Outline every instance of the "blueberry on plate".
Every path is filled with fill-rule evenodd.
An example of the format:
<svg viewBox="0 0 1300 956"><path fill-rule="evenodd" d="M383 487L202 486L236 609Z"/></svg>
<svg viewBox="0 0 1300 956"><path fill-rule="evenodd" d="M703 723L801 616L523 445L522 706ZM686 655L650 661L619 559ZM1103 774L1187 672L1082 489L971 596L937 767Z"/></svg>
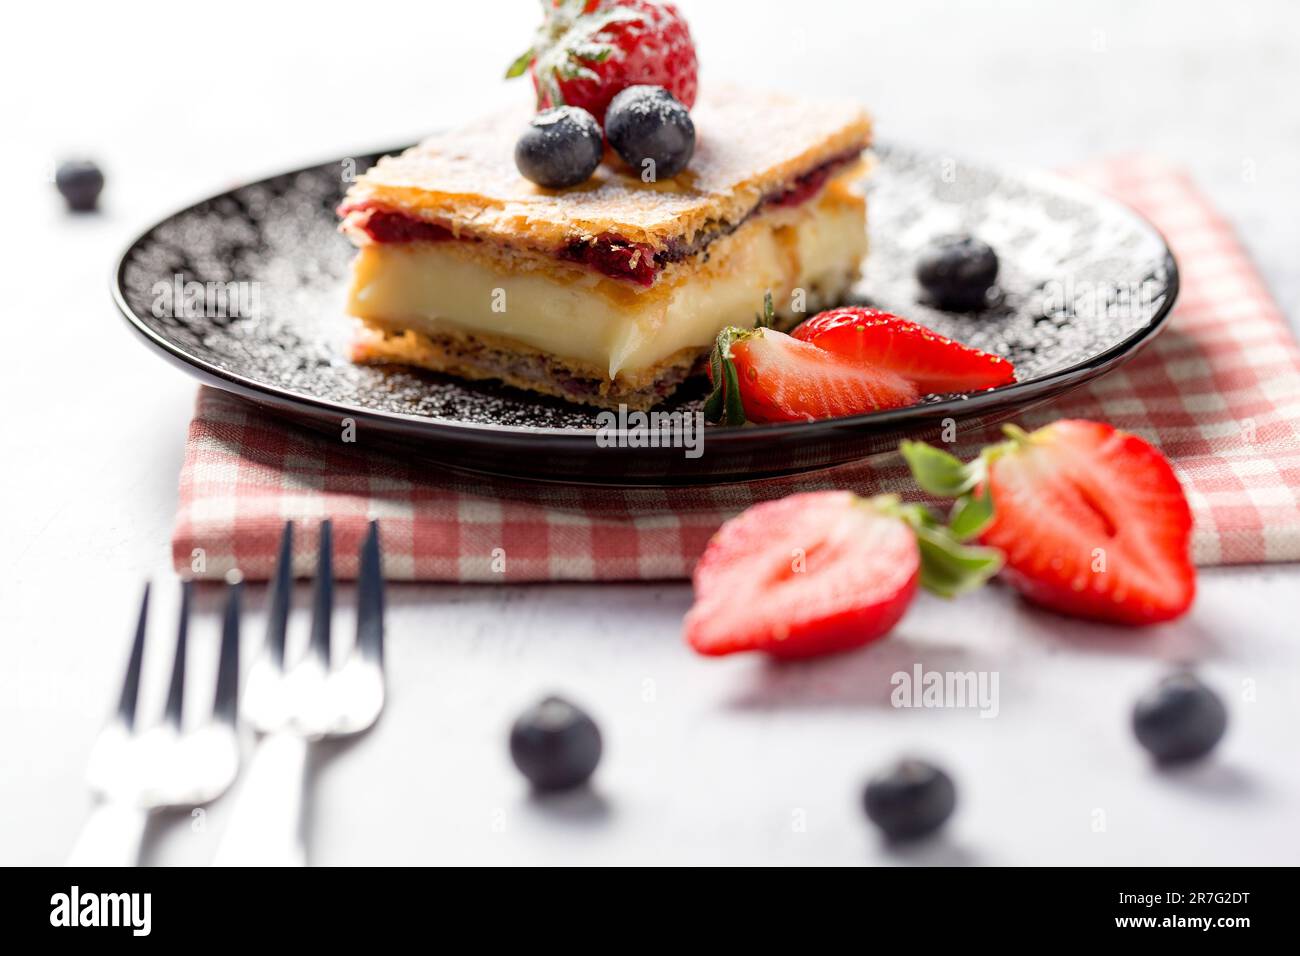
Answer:
<svg viewBox="0 0 1300 956"><path fill-rule="evenodd" d="M1138 700L1133 713L1133 728L1139 743L1159 761L1168 763L1192 760L1203 756L1213 749L1224 734L1227 726L1227 710L1220 697L1190 672L1182 671L1167 676Z"/></svg>
<svg viewBox="0 0 1300 956"><path fill-rule="evenodd" d="M103 173L94 162L87 160L69 160L60 164L56 170L55 183L70 209L79 212L94 210L105 181Z"/></svg>
<svg viewBox="0 0 1300 956"><path fill-rule="evenodd" d="M663 87L641 85L626 88L616 95L610 104L605 117L606 133L611 146L625 162L649 182L672 177L684 170L692 157L695 146L695 128L687 108Z"/></svg>
<svg viewBox="0 0 1300 956"><path fill-rule="evenodd" d="M588 714L567 700L551 695L524 711L513 724L510 737L510 751L514 763L539 791L567 790L581 785L588 780L598 765L602 752L602 740L598 727Z"/></svg>
<svg viewBox="0 0 1300 956"><path fill-rule="evenodd" d="M954 311L969 311L981 308L986 304L988 293L995 283L999 269L998 256L988 244L974 237L964 235L938 237L922 254L916 266L916 278L933 303L944 309Z"/></svg>
<svg viewBox="0 0 1300 956"><path fill-rule="evenodd" d="M956 801L955 785L949 775L934 765L915 759L904 759L874 776L865 787L863 801L867 816L891 840L909 840L927 835L938 829L952 814Z"/></svg>
<svg viewBox="0 0 1300 956"><path fill-rule="evenodd" d="M554 189L571 187L586 181L598 167L603 153L603 134L595 118L588 111L572 106L562 106L542 111L533 117L516 144L515 153L516 166L524 177L539 185Z"/></svg>

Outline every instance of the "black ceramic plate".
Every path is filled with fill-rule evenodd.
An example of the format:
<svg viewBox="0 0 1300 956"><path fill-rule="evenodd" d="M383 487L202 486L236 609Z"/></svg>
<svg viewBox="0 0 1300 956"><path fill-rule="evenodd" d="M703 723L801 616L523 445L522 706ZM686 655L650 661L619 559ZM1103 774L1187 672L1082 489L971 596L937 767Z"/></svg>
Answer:
<svg viewBox="0 0 1300 956"><path fill-rule="evenodd" d="M1013 386L968 396L933 396L920 406L822 422L707 429L699 457L688 457L681 448L608 447L597 439L597 411L490 383L470 383L414 370L354 366L344 357L351 325L341 309L351 246L337 231L334 209L346 186L344 173L363 170L382 154L323 164L245 185L192 206L155 225L128 247L117 269L114 297L133 328L159 352L206 383L229 390L303 424L339 434L341 419L353 418L359 434L391 451L475 471L542 479L604 483L661 484L746 480L831 466L895 447L900 437L927 434L947 419L997 421L1086 382L1127 359L1161 327L1177 293L1177 268L1159 232L1129 208L1054 176L992 170L897 146L881 148L869 189L870 256L859 299L932 326L938 332L1013 360L1020 380ZM999 250L1002 266L997 301L978 315L954 315L926 306L913 279L914 258L933 236L973 230ZM221 309L187 309L165 298L179 275L185 283L245 283L244 317L187 317L188 312L212 315ZM697 381L681 389L665 408L698 410L705 388Z"/></svg>

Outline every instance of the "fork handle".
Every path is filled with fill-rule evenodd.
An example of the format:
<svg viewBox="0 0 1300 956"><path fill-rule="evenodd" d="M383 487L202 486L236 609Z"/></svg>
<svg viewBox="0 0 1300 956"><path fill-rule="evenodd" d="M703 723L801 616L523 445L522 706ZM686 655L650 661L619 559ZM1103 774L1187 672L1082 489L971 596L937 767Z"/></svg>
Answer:
<svg viewBox="0 0 1300 956"><path fill-rule="evenodd" d="M95 806L85 824L65 865L79 867L132 867L137 865L148 813L146 809L132 805L113 801L103 801Z"/></svg>
<svg viewBox="0 0 1300 956"><path fill-rule="evenodd" d="M302 830L303 793L308 741L300 736L283 733L271 733L260 739L244 775L227 828L214 859L215 866L305 866L305 853Z"/></svg>

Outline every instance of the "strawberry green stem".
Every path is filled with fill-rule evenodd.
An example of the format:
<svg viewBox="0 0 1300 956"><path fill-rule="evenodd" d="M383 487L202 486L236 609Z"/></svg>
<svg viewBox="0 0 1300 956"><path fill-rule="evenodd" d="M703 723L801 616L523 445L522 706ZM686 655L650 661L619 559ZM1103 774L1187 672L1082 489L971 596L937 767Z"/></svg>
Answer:
<svg viewBox="0 0 1300 956"><path fill-rule="evenodd" d="M896 495L881 495L863 502L884 514L896 517L905 522L916 536L921 561L920 582L925 589L941 597L952 598L977 589L1002 568L1003 554L995 549L964 544L922 504L902 503Z"/></svg>
<svg viewBox="0 0 1300 956"><path fill-rule="evenodd" d="M775 318L772 294L765 292L763 312L755 317L755 329L742 329L731 325L719 332L709 359L709 372L713 388L704 405L703 412L707 421L717 424L730 425L744 425L747 420L740 392L739 378L732 353L732 345L754 334L756 329L772 328Z"/></svg>
<svg viewBox="0 0 1300 956"><path fill-rule="evenodd" d="M1029 444L1033 439L1033 435L1014 423L1007 423L1002 426L1003 433L1013 442L1017 444Z"/></svg>

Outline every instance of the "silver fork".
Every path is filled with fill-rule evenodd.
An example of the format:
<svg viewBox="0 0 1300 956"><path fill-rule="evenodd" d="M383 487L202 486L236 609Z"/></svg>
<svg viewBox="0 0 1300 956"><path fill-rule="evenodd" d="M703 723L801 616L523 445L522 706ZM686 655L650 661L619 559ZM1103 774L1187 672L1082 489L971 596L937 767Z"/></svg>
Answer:
<svg viewBox="0 0 1300 956"><path fill-rule="evenodd" d="M184 730L182 720L187 646L193 582L183 582L181 607L170 681L162 722L143 730L137 725L137 703L151 589L146 584L117 711L94 743L86 777L97 800L67 862L74 866L132 866L137 863L142 839L150 811L166 807L199 806L215 800L230 786L239 769L239 746L236 731L241 584L236 576L228 583L212 715L197 728Z"/></svg>
<svg viewBox="0 0 1300 956"><path fill-rule="evenodd" d="M292 589L292 522L285 524L271 592L265 646L251 669L244 692L242 715L261 735L239 791L229 824L218 849L215 865L304 866L305 848L302 820L304 778L309 747L314 741L364 732L374 723L384 705L383 638L383 585L378 522L372 521L360 553L356 641L342 665L331 667L331 620L333 605L332 526L328 518L321 523L309 646L304 656L292 664L286 662L285 641Z"/></svg>

